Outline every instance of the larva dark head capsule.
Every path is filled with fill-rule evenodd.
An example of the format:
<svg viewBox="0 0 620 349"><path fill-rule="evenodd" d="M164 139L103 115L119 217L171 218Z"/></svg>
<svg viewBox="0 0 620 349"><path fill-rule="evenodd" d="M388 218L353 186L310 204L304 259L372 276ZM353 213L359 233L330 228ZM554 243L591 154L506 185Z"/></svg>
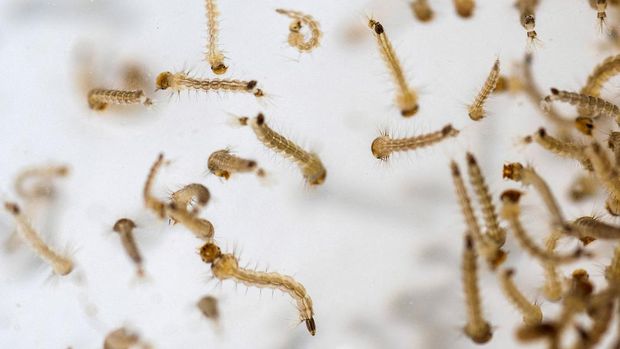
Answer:
<svg viewBox="0 0 620 349"><path fill-rule="evenodd" d="M306 319L305 322L307 328L309 332L312 336L315 336L316 332L316 327L315 322L313 318L309 318L311 319Z"/></svg>
<svg viewBox="0 0 620 349"><path fill-rule="evenodd" d="M199 253L202 259L205 263L212 263L218 258L222 255L221 251L219 247L213 243L209 242L202 246Z"/></svg>
<svg viewBox="0 0 620 349"><path fill-rule="evenodd" d="M410 108L401 110L401 116L405 117L409 117L414 115L418 112L419 108L419 104L416 103L415 105Z"/></svg>
<svg viewBox="0 0 620 349"><path fill-rule="evenodd" d="M172 81L174 77L172 73L167 71L168 72L163 72L159 74L156 78L156 88L159 90L165 90L173 85Z"/></svg>
<svg viewBox="0 0 620 349"><path fill-rule="evenodd" d="M502 202L515 203L515 204L519 202L522 194L520 191L516 190L505 190L500 196L500 198Z"/></svg>

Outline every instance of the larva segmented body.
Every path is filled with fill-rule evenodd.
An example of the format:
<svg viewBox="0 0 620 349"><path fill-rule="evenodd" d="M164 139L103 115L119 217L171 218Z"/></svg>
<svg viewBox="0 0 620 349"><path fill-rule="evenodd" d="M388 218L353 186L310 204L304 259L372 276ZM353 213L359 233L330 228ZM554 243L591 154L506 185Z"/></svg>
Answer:
<svg viewBox="0 0 620 349"><path fill-rule="evenodd" d="M228 68L224 63L224 56L218 47L218 20L219 12L217 8L216 0L205 0L205 5L208 24L208 31L207 58L213 72L218 75L224 74Z"/></svg>
<svg viewBox="0 0 620 349"><path fill-rule="evenodd" d="M386 135L379 136L371 143L371 152L377 159L386 160L395 152L399 152L408 151L430 146L443 140L451 137L455 137L459 134L459 130L455 129L450 123L438 131L418 136L394 139Z"/></svg>
<svg viewBox="0 0 620 349"><path fill-rule="evenodd" d="M549 135L544 128L540 128L537 132L527 138L526 142L530 140L530 139L534 141L545 149L559 156L579 161L586 170L592 171L592 165L584 152L585 146L566 141L562 141Z"/></svg>
<svg viewBox="0 0 620 349"><path fill-rule="evenodd" d="M260 272L239 267L237 258L231 254L223 254L218 246L212 243L207 243L201 247L200 252L201 257L204 262L210 264L213 275L220 280L230 279L248 286L277 289L290 295L295 301L302 321L304 321L310 334L314 336L316 333L316 327L313 315L313 307L312 300L306 291L303 285L289 276L283 275L273 272Z"/></svg>
<svg viewBox="0 0 620 349"><path fill-rule="evenodd" d="M289 45L297 49L301 52L308 52L319 46L320 43L321 33L318 21L311 16L298 11L281 9L276 9L277 13L282 14L294 20L289 27L289 34L288 41ZM310 37L306 40L301 30L304 25L308 26L310 33Z"/></svg>
<svg viewBox="0 0 620 349"><path fill-rule="evenodd" d="M581 110L583 110L590 115L599 115L613 117L617 123L620 123L620 108L617 106L601 98L568 91L561 91L555 88L551 88L551 94L545 97L541 103L541 107L545 110L548 110L549 104L553 101L559 101L577 106Z"/></svg>
<svg viewBox="0 0 620 349"><path fill-rule="evenodd" d="M488 75L482 88L479 92L474 101L468 108L468 114L471 119L475 121L480 120L486 116L486 113L484 109L484 104L486 100L490 94L495 88L499 77L500 71L500 63L499 59L496 59L492 68Z"/></svg>
<svg viewBox="0 0 620 349"><path fill-rule="evenodd" d="M257 87L258 84L256 80L245 81L239 80L205 79L200 79L189 77L186 73L180 72L181 73L162 72L157 76L156 81L157 89L163 90L170 89L177 92L184 89L202 90L206 92L213 91L236 92L243 92L252 94L257 97L261 97L265 95L261 89Z"/></svg>
<svg viewBox="0 0 620 349"><path fill-rule="evenodd" d="M217 176L228 180L233 173L244 173L255 172L259 176L264 176L264 171L257 167L257 161L241 158L231 153L230 149L222 149L212 153L209 157L207 166L210 172Z"/></svg>
<svg viewBox="0 0 620 349"><path fill-rule="evenodd" d="M585 153L592 164L596 176L602 185L603 185L608 189L610 197L607 202L607 208L610 214L615 215L619 215L620 213L617 202L620 201L620 178L618 177L618 173L613 167L609 159L599 144L594 141L591 145L585 148Z"/></svg>
<svg viewBox="0 0 620 349"><path fill-rule="evenodd" d="M132 220L126 218L122 218L115 223L112 230L116 232L120 235L122 244L128 256L129 256L136 266L138 276L144 276L144 270L142 264L142 258L139 250L137 247L133 234L133 230L136 226Z"/></svg>
<svg viewBox="0 0 620 349"><path fill-rule="evenodd" d="M480 292L478 284L478 275L477 256L472 237L467 233L464 240L465 241L462 259L462 278L466 304L467 310L467 322L464 328L465 334L476 343L480 344L488 342L492 338L493 334L491 326L484 318L480 297Z"/></svg>
<svg viewBox="0 0 620 349"><path fill-rule="evenodd" d="M515 273L514 269L506 269L499 274L500 284L505 294L510 301L521 313L523 316L523 321L525 325L533 325L541 323L543 316L542 312L539 306L530 302L521 292L517 287L512 279Z"/></svg>
<svg viewBox="0 0 620 349"><path fill-rule="evenodd" d="M557 302L562 298L563 292L563 286L557 266L557 264L551 261L543 261L542 264L544 271L544 275L545 279L542 291L546 299L552 302ZM561 235L561 233L555 230L552 230L545 240L545 249L547 253L554 253L558 241Z"/></svg>
<svg viewBox="0 0 620 349"><path fill-rule="evenodd" d="M152 105L151 99L145 96L144 92L141 90L126 91L122 90L98 89L93 89L88 92L87 98L89 107L94 110L101 111L107 108L110 104L115 105L119 105L142 104L146 106Z"/></svg>
<svg viewBox="0 0 620 349"><path fill-rule="evenodd" d="M573 221L572 226L576 227L570 231L579 238L586 237L597 239L620 239L620 227L615 226L602 222L595 218L590 216L584 216Z"/></svg>

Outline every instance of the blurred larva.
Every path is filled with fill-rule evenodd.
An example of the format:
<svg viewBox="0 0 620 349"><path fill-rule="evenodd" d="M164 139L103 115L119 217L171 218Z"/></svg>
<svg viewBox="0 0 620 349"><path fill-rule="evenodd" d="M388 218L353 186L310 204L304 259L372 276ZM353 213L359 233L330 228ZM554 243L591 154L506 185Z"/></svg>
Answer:
<svg viewBox="0 0 620 349"><path fill-rule="evenodd" d="M475 121L480 120L486 116L486 113L484 109L484 104L486 100L490 94L495 88L499 77L500 69L500 63L499 59L496 59L492 68L488 75L486 80L482 88L479 92L474 101L468 108L468 114L471 119Z"/></svg>
<svg viewBox="0 0 620 349"><path fill-rule="evenodd" d="M216 176L221 177L227 180L234 173L246 173L255 172L260 177L265 176L265 171L258 167L256 161L242 158L235 155L228 149L222 149L212 153L209 157L207 166L210 172Z"/></svg>
<svg viewBox="0 0 620 349"><path fill-rule="evenodd" d="M199 214L200 210L206 206L210 200L211 195L208 189L204 185L197 183L193 183L187 185L171 194L170 197L170 201L176 205L176 207L182 210L187 210L190 214L195 215Z"/></svg>
<svg viewBox="0 0 620 349"><path fill-rule="evenodd" d="M399 152L408 151L430 146L451 137L455 137L459 134L459 130L455 129L450 123L438 131L422 135L404 138L391 138L388 134L383 134L372 141L371 150L374 157L381 160L386 160L395 152Z"/></svg>
<svg viewBox="0 0 620 349"><path fill-rule="evenodd" d="M576 202L581 201L585 199L592 198L596 193L598 189L598 182L595 177L591 174L583 174L585 175L580 175L574 180L570 186L569 195L571 199Z"/></svg>
<svg viewBox="0 0 620 349"><path fill-rule="evenodd" d="M601 184L605 186L613 198L611 199L612 205L607 205L608 212L613 215L619 215L620 213L616 210L616 206L613 201L618 201L620 198L620 178L618 177L618 173L613 167L608 157L604 152L601 146L597 142L593 142L591 145L585 148L585 153L592 165L597 178Z"/></svg>
<svg viewBox="0 0 620 349"><path fill-rule="evenodd" d="M593 71L589 76L585 85L580 91L581 94L596 97L600 96L603 86L613 77L620 73L620 55L616 55L607 58L601 63L595 67ZM585 115L581 112L580 110L580 115Z"/></svg>
<svg viewBox="0 0 620 349"><path fill-rule="evenodd" d="M216 322L218 321L220 316L219 312L218 303L217 299L212 296L208 295L203 297L198 301L196 305L205 317L212 320Z"/></svg>
<svg viewBox="0 0 620 349"><path fill-rule="evenodd" d="M136 226L134 222L130 219L126 218L121 218L115 223L112 230L119 234L121 239L122 244L127 254L136 266L138 276L144 276L144 271L142 263L142 258L139 250L135 242L133 234L133 230Z"/></svg>
<svg viewBox="0 0 620 349"><path fill-rule="evenodd" d="M543 261L542 264L544 271L544 276L545 278L543 288L543 294L548 301L555 302L559 301L562 297L563 293L563 286L557 266L557 264L551 261ZM562 233L556 230L552 230L545 240L545 250L549 253L554 253L558 241Z"/></svg>
<svg viewBox="0 0 620 349"><path fill-rule="evenodd" d="M576 345L573 347L580 348L594 348L602 339L606 333L612 321L615 305L616 294L614 290L609 289L593 295L588 300L587 310L588 314L592 320L592 323L589 330L582 328L582 324L577 326L578 337Z"/></svg>
<svg viewBox="0 0 620 349"><path fill-rule="evenodd" d="M620 168L620 132L611 132L608 138L608 146L613 152L614 153L615 165L616 168Z"/></svg>
<svg viewBox="0 0 620 349"><path fill-rule="evenodd" d="M261 97L265 95L261 89L257 87L258 84L256 80L245 81L237 80L207 79L199 79L190 77L184 72L175 73L167 72L161 72L156 78L156 86L158 90L165 90L169 88L175 92L179 92L184 89L202 90L206 92L212 91L235 92L241 92L250 93L257 97Z"/></svg>
<svg viewBox="0 0 620 349"><path fill-rule="evenodd" d="M148 107L153 104L152 100L146 96L142 90L124 91L126 90L97 89L93 89L88 92L87 98L89 107L94 110L101 111L107 108L110 104L117 105L143 104Z"/></svg>
<svg viewBox="0 0 620 349"><path fill-rule="evenodd" d="M56 177L65 177L69 172L68 166L62 165L57 166L45 166L28 168L22 171L16 176L14 184L15 191L20 197L27 200L45 197L51 197L54 193L54 189L51 183L51 180Z"/></svg>
<svg viewBox="0 0 620 349"><path fill-rule="evenodd" d="M616 287L620 286L620 245L616 245L613 256L608 266L606 266L604 274L606 279L611 286Z"/></svg>
<svg viewBox="0 0 620 349"><path fill-rule="evenodd" d="M591 7L597 11L597 20L599 27L601 33L605 25L607 16L606 12L607 6L607 0L589 0Z"/></svg>
<svg viewBox="0 0 620 349"><path fill-rule="evenodd" d="M478 275L477 256L472 236L467 233L464 240L465 243L462 258L462 274L463 286L467 311L467 322L464 328L464 332L470 339L476 343L481 344L488 342L493 337L492 329L490 325L484 318L482 310L478 280Z"/></svg>
<svg viewBox="0 0 620 349"><path fill-rule="evenodd" d="M456 11L458 15L464 18L468 18L472 16L475 5L475 0L453 0L455 8Z"/></svg>
<svg viewBox="0 0 620 349"><path fill-rule="evenodd" d="M524 325L518 328L515 332L515 336L517 340L523 343L528 343L534 341L545 339L549 340L549 348L559 348L559 346L556 326L550 322L545 322L540 324L528 325Z"/></svg>
<svg viewBox="0 0 620 349"><path fill-rule="evenodd" d="M149 86L149 82L148 75L143 66L136 63L128 63L124 65L122 72L124 88L131 90L150 90Z"/></svg>
<svg viewBox="0 0 620 349"><path fill-rule="evenodd" d="M544 110L548 110L549 104L553 101L559 101L573 105L591 115L597 116L598 115L607 116L615 118L616 122L620 124L620 108L614 104L607 101L601 98L568 91L561 91L555 88L551 88L551 94L545 97L541 102L541 106Z"/></svg>
<svg viewBox="0 0 620 349"><path fill-rule="evenodd" d="M577 160L586 170L590 171L592 170L592 166L584 151L585 147L582 145L567 141L560 140L548 134L544 128L539 128L538 131L531 136L526 137L525 141L528 143L532 140L548 151L561 157Z"/></svg>
<svg viewBox="0 0 620 349"><path fill-rule="evenodd" d="M370 18L368 25L373 32L377 40L381 54L396 84L397 88L396 103L400 109L402 117L410 117L416 114L419 110L418 97L416 93L409 85L405 77L398 58L395 53L391 43L387 37L382 24Z"/></svg>
<svg viewBox="0 0 620 349"><path fill-rule="evenodd" d="M213 275L220 280L232 279L236 282L241 283L247 286L252 286L260 288L268 288L277 289L290 295L296 302L301 320L305 322L307 328L311 335L315 336L316 332L315 322L313 318L313 307L312 300L306 291L303 285L289 276L283 275L273 272L260 272L239 267L237 258L232 254L223 254L218 246L212 243L207 243L201 247L200 252L201 257L204 262L210 264Z"/></svg>
<svg viewBox="0 0 620 349"><path fill-rule="evenodd" d="M22 214L19 207L16 203L9 202L5 202L4 206L7 211L12 215L16 222L18 231L23 240L29 245L40 258L52 266L55 273L62 276L69 274L73 269L74 265L71 259L58 253L48 246L30 224L27 217Z"/></svg>
<svg viewBox="0 0 620 349"><path fill-rule="evenodd" d="M216 0L205 0L205 5L208 24L208 31L207 58L213 72L218 75L224 74L228 68L224 63L224 56L218 47L218 33L219 35L218 20L219 12L217 8Z"/></svg>
<svg viewBox="0 0 620 349"><path fill-rule="evenodd" d="M534 303L531 303L521 292L514 283L513 278L515 272L514 269L505 269L499 274L500 284L504 293L511 303L520 311L523 316L523 321L525 325L533 325L541 323L543 316L540 306Z"/></svg>
<svg viewBox="0 0 620 349"><path fill-rule="evenodd" d="M110 332L105 338L103 346L104 349L152 349L151 345L148 344L142 341L140 337L137 333L132 332L125 328L120 328Z"/></svg>
<svg viewBox="0 0 620 349"><path fill-rule="evenodd" d="M428 22L432 20L434 16L434 13L427 0L414 0L410 2L410 6L414 15L419 21L424 22Z"/></svg>
<svg viewBox="0 0 620 349"><path fill-rule="evenodd" d="M236 120L242 125L247 125L249 124L260 142L267 147L283 155L284 157L289 158L298 165L306 182L310 185L320 185L325 181L326 175L326 170L317 154L306 151L288 139L274 131L268 126L262 113L259 113L257 117L250 119L243 117Z"/></svg>
<svg viewBox="0 0 620 349"><path fill-rule="evenodd" d="M321 33L318 21L311 16L298 11L281 9L276 9L275 11L294 20L289 27L289 34L288 41L289 45L297 49L301 52L308 52L319 46L322 33ZM306 40L301 30L304 25L308 26L310 33L310 37Z"/></svg>

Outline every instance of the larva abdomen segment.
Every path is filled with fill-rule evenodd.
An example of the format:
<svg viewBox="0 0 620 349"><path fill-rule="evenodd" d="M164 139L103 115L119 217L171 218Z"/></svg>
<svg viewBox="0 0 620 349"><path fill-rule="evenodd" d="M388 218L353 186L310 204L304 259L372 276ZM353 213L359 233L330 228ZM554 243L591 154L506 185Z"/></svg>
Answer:
<svg viewBox="0 0 620 349"><path fill-rule="evenodd" d="M604 84L619 73L620 73L620 55L617 55L606 58L603 62L596 66L594 70L588 79L584 87L580 90L580 94L597 97L600 96Z"/></svg>
<svg viewBox="0 0 620 349"><path fill-rule="evenodd" d="M471 119L475 121L480 120L486 116L486 113L484 109L484 104L486 100L490 94L495 88L499 77L500 71L500 63L499 59L496 59L492 68L482 88L479 92L474 101L468 108L468 114Z"/></svg>
<svg viewBox="0 0 620 349"><path fill-rule="evenodd" d="M218 48L218 18L219 14L216 3L216 0L205 0L205 5L208 23L208 35L207 56L207 60L209 63L213 72L218 75L224 74L228 68L224 63L224 56Z"/></svg>
<svg viewBox="0 0 620 349"><path fill-rule="evenodd" d="M244 173L257 171L257 162L253 160L244 159L234 155L227 149L222 149L212 153L209 157L207 166L210 172L217 176L228 180L233 173Z"/></svg>
<svg viewBox="0 0 620 349"><path fill-rule="evenodd" d="M101 111L107 108L110 104L115 105L119 105L142 104L146 106L152 105L151 99L147 98L142 90L134 90L130 91L103 89L93 89L89 91L87 98L89 107L94 110Z"/></svg>
<svg viewBox="0 0 620 349"><path fill-rule="evenodd" d="M239 80L207 79L199 79L190 77L184 73L161 72L156 78L156 85L157 89L162 90L170 89L177 92L184 89L188 89L201 90L207 92L212 91L241 92L250 93L257 97L261 97L264 96L264 92L259 88L256 80L245 81Z"/></svg>
<svg viewBox="0 0 620 349"><path fill-rule="evenodd" d="M459 130L455 129L450 123L438 131L422 135L405 138L394 139L386 135L379 136L371 143L371 152L376 159L386 160L390 157L392 153L397 152L408 151L429 146L451 137L455 137L459 134Z"/></svg>
<svg viewBox="0 0 620 349"><path fill-rule="evenodd" d="M288 44L302 52L310 51L319 46L320 42L321 33L318 21L311 16L298 11L280 9L276 9L277 13L287 16L294 20L289 27L289 32ZM304 23L306 25L310 28L310 38L306 40L301 32Z"/></svg>
<svg viewBox="0 0 620 349"><path fill-rule="evenodd" d="M558 100L576 106L581 110L593 115L598 115L607 116L615 118L616 122L620 124L620 108L617 106L601 98L578 93L559 90L555 88L551 88L551 94L545 97L541 103L544 110L548 110L550 102Z"/></svg>

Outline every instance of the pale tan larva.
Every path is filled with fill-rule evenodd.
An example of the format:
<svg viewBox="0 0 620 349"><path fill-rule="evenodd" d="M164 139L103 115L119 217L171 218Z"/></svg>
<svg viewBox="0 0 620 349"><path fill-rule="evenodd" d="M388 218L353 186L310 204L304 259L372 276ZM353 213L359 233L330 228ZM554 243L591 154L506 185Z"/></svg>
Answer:
<svg viewBox="0 0 620 349"><path fill-rule="evenodd" d="M298 11L281 9L276 9L275 11L294 20L289 27L289 34L288 41L289 45L297 49L301 52L308 52L319 46L322 33L321 33L318 21L311 16ZM310 36L307 40L301 31L305 24L310 30Z"/></svg>
<svg viewBox="0 0 620 349"><path fill-rule="evenodd" d="M495 88L499 77L500 69L500 63L499 59L496 59L492 68L488 75L482 88L479 92L474 101L468 108L468 115L472 120L476 121L480 120L486 116L486 113L484 109L484 104L486 100L490 94Z"/></svg>
<svg viewBox="0 0 620 349"><path fill-rule="evenodd" d="M611 225L603 222L591 216L585 216L577 219L572 222L573 229L570 230L570 232L580 238L590 238L608 240L620 239L620 227Z"/></svg>
<svg viewBox="0 0 620 349"><path fill-rule="evenodd" d="M260 177L265 176L265 171L259 168L256 161L242 158L235 155L228 149L222 149L212 153L209 157L207 166L210 172L216 176L226 179L229 179L232 174L237 173L249 173L254 172Z"/></svg>
<svg viewBox="0 0 620 349"><path fill-rule="evenodd" d="M606 292L604 291L591 297L587 310L588 314L592 319L592 324L588 330L578 327L578 340L574 347L579 348L594 348L603 338L612 322L615 305L615 294L611 292Z"/></svg>
<svg viewBox="0 0 620 349"><path fill-rule="evenodd" d="M372 19L369 19L369 27L373 32L376 38L382 56L396 84L397 88L396 103L400 109L402 117L410 117L416 114L419 110L418 97L416 92L409 85L406 79L399 60L383 28L382 24Z"/></svg>
<svg viewBox="0 0 620 349"><path fill-rule="evenodd" d="M190 214L195 215L199 214L200 210L206 206L210 200L211 196L210 191L204 185L197 183L191 183L176 191L170 195L170 201L175 204L177 208L188 211Z"/></svg>
<svg viewBox="0 0 620 349"><path fill-rule="evenodd" d="M608 138L608 147L614 152L615 166L613 167L620 168L620 132L611 132Z"/></svg>
<svg viewBox="0 0 620 349"><path fill-rule="evenodd" d="M241 125L245 125L249 124L260 142L269 148L283 155L284 157L289 158L298 165L306 182L310 185L320 185L325 181L326 175L326 170L317 154L306 151L288 139L276 132L267 125L264 115L262 113L253 119L241 118L238 120Z"/></svg>
<svg viewBox="0 0 620 349"><path fill-rule="evenodd" d="M34 251L40 258L52 266L55 273L62 276L69 274L73 270L74 266L73 261L69 258L58 253L48 246L30 224L27 217L22 214L19 207L16 203L9 202L5 202L4 206L7 211L12 215L16 222L19 235Z"/></svg>
<svg viewBox="0 0 620 349"><path fill-rule="evenodd" d="M585 146L573 142L560 140L548 134L544 128L540 128L536 133L526 138L526 143L532 140L534 141L545 149L561 157L577 160L587 171L592 171L592 165L585 153Z"/></svg>
<svg viewBox="0 0 620 349"><path fill-rule="evenodd" d="M607 210L613 215L619 215L620 211L615 210L619 208L616 202L620 200L620 178L617 171L612 166L608 157L604 152L601 146L598 143L594 142L589 146L585 148L585 153L592 164L596 176L602 185L606 187L610 194L610 198L607 202Z"/></svg>
<svg viewBox="0 0 620 349"><path fill-rule="evenodd" d="M601 93L603 86L613 77L620 73L620 55L616 55L607 58L601 63L595 67L595 68L588 78L586 84L580 91L581 94L598 97Z"/></svg>
<svg viewBox="0 0 620 349"><path fill-rule="evenodd" d="M15 178L14 187L17 194L22 198L26 200L35 199L43 197L50 197L54 195L54 189L51 180L56 177L65 177L69 172L69 168L63 164L58 166L47 166L27 168L19 173Z"/></svg>
<svg viewBox="0 0 620 349"><path fill-rule="evenodd" d="M199 79L188 76L186 73L182 72L177 73L163 72L156 77L156 87L160 90L165 90L169 88L173 91L178 92L185 89L201 90L207 92L211 91L228 92L239 92L250 93L257 97L261 97L264 96L264 92L259 88L256 80L245 81L239 80L205 79Z"/></svg>
<svg viewBox="0 0 620 349"><path fill-rule="evenodd" d="M614 250L614 253L609 265L605 269L605 279L609 282L611 286L616 287L616 288L620 286L620 244L618 244Z"/></svg>
<svg viewBox="0 0 620 349"><path fill-rule="evenodd" d="M580 110L584 110L587 114L596 116L599 115L613 117L617 123L620 123L620 108L614 104L598 97L590 96L578 93L565 91L561 91L555 88L551 88L551 94L545 97L541 102L541 106L544 110L548 110L549 104L553 101L559 101L577 106Z"/></svg>
<svg viewBox="0 0 620 349"><path fill-rule="evenodd" d="M105 337L103 347L105 349L151 349L152 347L148 344L142 341L139 335L125 328L119 328L112 331Z"/></svg>
<svg viewBox="0 0 620 349"><path fill-rule="evenodd" d="M488 342L492 338L493 334L491 326L485 319L483 314L478 283L478 275L477 256L474 244L473 238L467 233L464 240L465 241L462 259L462 279L466 305L467 309L467 322L464 328L464 332L470 339L476 343L481 344Z"/></svg>
<svg viewBox="0 0 620 349"><path fill-rule="evenodd" d="M569 193L571 200L577 202L594 197L597 192L599 187L598 182L595 177L591 174L583 174L585 175L580 175L571 183Z"/></svg>
<svg viewBox="0 0 620 349"><path fill-rule="evenodd" d="M459 130L455 129L450 123L438 131L422 135L404 138L392 138L386 134L380 136L373 140L371 147L371 151L374 157L381 160L386 160L395 152L401 152L415 150L420 148L427 147L442 141L448 138L455 137L459 134Z"/></svg>
<svg viewBox="0 0 620 349"><path fill-rule="evenodd" d="M142 104L147 107L153 104L152 100L146 96L142 90L132 90L130 91L120 90L102 89L96 88L98 89L93 89L88 92L87 99L89 107L94 110L99 111L105 110L110 105L121 105Z"/></svg>
<svg viewBox="0 0 620 349"><path fill-rule="evenodd" d="M513 278L515 272L514 269L505 269L499 274L500 284L504 293L509 300L521 313L523 317L523 321L525 325L534 325L542 322L543 315L540 306L529 301L521 292L514 283Z"/></svg>
<svg viewBox="0 0 620 349"><path fill-rule="evenodd" d="M418 20L422 22L428 22L432 20L434 16L434 13L427 0L414 0L410 2L410 6L413 13Z"/></svg>
<svg viewBox="0 0 620 349"><path fill-rule="evenodd" d="M128 63L124 65L122 72L124 88L131 90L145 90L150 89L148 75L142 66L136 63Z"/></svg>
<svg viewBox="0 0 620 349"><path fill-rule="evenodd" d="M597 11L597 19L600 30L601 30L601 32L605 25L607 16L606 12L608 0L590 0L590 3L593 8Z"/></svg>
<svg viewBox="0 0 620 349"><path fill-rule="evenodd" d="M220 280L232 279L236 282L241 283L247 286L252 286L260 288L268 288L277 289L290 295L295 300L300 315L300 319L305 322L307 329L313 337L316 333L316 325L315 325L312 300L306 291L303 285L289 276L283 275L273 272L262 272L246 269L239 267L237 258L231 254L223 254L218 246L212 243L207 243L201 247L200 252L201 257L204 262L210 264L213 275Z"/></svg>
<svg viewBox="0 0 620 349"><path fill-rule="evenodd" d="M219 311L218 302L216 298L210 295L208 295L201 298L197 303L198 308L206 318L210 319L217 322L220 316Z"/></svg>
<svg viewBox="0 0 620 349"><path fill-rule="evenodd" d="M475 8L475 0L453 0L455 8L456 11L458 15L464 18L468 18L472 16L474 8Z"/></svg>
<svg viewBox="0 0 620 349"><path fill-rule="evenodd" d="M218 36L219 32L218 21L219 12L217 8L216 0L205 0L205 5L208 24L208 31L207 58L213 72L218 75L224 74L228 68L224 63L224 56L218 47Z"/></svg>
<svg viewBox="0 0 620 349"><path fill-rule="evenodd" d="M530 43L533 43L537 38L537 34L535 30L535 16L534 12L537 4L537 0L518 0L516 4L519 10L520 14L520 22L522 26L526 31L527 37Z"/></svg>
<svg viewBox="0 0 620 349"><path fill-rule="evenodd" d="M134 222L130 219L126 218L121 218L115 223L113 227L113 231L119 234L121 239L122 244L125 251L130 258L136 266L138 276L144 276L143 262L141 254L138 248L133 235L133 230L136 226Z"/></svg>

